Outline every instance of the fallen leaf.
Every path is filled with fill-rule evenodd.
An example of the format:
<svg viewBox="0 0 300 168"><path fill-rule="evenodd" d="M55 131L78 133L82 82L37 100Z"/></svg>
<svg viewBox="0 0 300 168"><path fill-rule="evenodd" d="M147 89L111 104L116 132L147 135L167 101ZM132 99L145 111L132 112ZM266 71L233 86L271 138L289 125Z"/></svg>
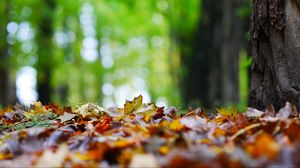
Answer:
<svg viewBox="0 0 300 168"><path fill-rule="evenodd" d="M159 167L159 165L155 158L152 154L136 154L134 155L133 155L132 159L129 165L129 167L136 168L140 167L149 168L154 168Z"/></svg>
<svg viewBox="0 0 300 168"><path fill-rule="evenodd" d="M265 112L252 108L248 107L246 112L245 113L246 116L250 118L257 118L261 117L264 113Z"/></svg>
<svg viewBox="0 0 300 168"><path fill-rule="evenodd" d="M268 159L275 160L278 156L280 150L280 146L279 145L272 137L272 136L266 133L260 133L256 138L254 142L246 145L246 149L250 155L251 154L254 158L262 157L260 156L266 156Z"/></svg>
<svg viewBox="0 0 300 168"><path fill-rule="evenodd" d="M282 119L286 119L291 115L292 111L292 107L290 103L288 102L287 101L285 107L281 108L277 114L276 113L276 117Z"/></svg>
<svg viewBox="0 0 300 168"><path fill-rule="evenodd" d="M124 111L125 115L131 114L132 113L138 109L140 107L141 107L143 99L143 98L140 94L139 96L134 98L133 101L128 101L127 99L124 105Z"/></svg>
<svg viewBox="0 0 300 168"><path fill-rule="evenodd" d="M160 154L164 155L168 154L170 150L168 146L161 146L159 149Z"/></svg>
<svg viewBox="0 0 300 168"><path fill-rule="evenodd" d="M177 120L172 121L169 126L170 128L171 129L177 131L179 131L183 129L184 127L181 123L179 119L175 119Z"/></svg>
<svg viewBox="0 0 300 168"><path fill-rule="evenodd" d="M72 113L63 112L65 113L57 118L58 120L59 118L61 123L68 121L72 119L77 115L73 114L70 114Z"/></svg>
<svg viewBox="0 0 300 168"><path fill-rule="evenodd" d="M47 109L43 106L41 102L36 102L33 104L34 108L34 112L37 113L43 113L47 112Z"/></svg>
<svg viewBox="0 0 300 168"><path fill-rule="evenodd" d="M82 105L73 112L80 115L84 118L97 117L100 117L107 112L106 111L104 108L92 103L87 103Z"/></svg>
<svg viewBox="0 0 300 168"><path fill-rule="evenodd" d="M113 121L112 117L108 117L102 120L105 120L103 121L98 123L95 127L95 131L102 134L103 133L107 130L109 130L111 127L110 123Z"/></svg>
<svg viewBox="0 0 300 168"><path fill-rule="evenodd" d="M237 109L235 108L228 109L224 108L221 108L217 109L217 112L222 116L236 117L238 114Z"/></svg>
<svg viewBox="0 0 300 168"><path fill-rule="evenodd" d="M35 167L62 167L63 165L63 163L67 156L69 151L68 148L69 147L65 144L61 144L55 152L50 149L44 151L41 157L39 158L34 166Z"/></svg>

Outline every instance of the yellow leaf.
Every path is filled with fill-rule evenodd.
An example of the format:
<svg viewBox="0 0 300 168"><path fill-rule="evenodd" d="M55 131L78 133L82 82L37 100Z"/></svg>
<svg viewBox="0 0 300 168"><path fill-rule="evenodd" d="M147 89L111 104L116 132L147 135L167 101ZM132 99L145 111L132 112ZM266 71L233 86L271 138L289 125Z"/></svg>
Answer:
<svg viewBox="0 0 300 168"><path fill-rule="evenodd" d="M210 140L206 138L205 139L201 139L197 141L198 143L205 144L211 144L211 140Z"/></svg>
<svg viewBox="0 0 300 168"><path fill-rule="evenodd" d="M13 157L14 156L10 153L4 154L6 153L0 153L0 160L2 160L9 159Z"/></svg>
<svg viewBox="0 0 300 168"><path fill-rule="evenodd" d="M83 154L79 152L77 152L76 154L75 152L75 157L81 160L85 160L85 161L89 160L89 156L85 154Z"/></svg>
<svg viewBox="0 0 300 168"><path fill-rule="evenodd" d="M169 128L176 131L180 131L184 126L181 124L179 119L177 119L171 122L169 127L171 127Z"/></svg>
<svg viewBox="0 0 300 168"><path fill-rule="evenodd" d="M170 150L169 147L165 146L161 146L159 149L159 152L163 155L164 155L168 154Z"/></svg>
<svg viewBox="0 0 300 168"><path fill-rule="evenodd" d="M45 107L43 106L41 102L35 102L34 105L34 109L35 113L46 113L47 111Z"/></svg>
<svg viewBox="0 0 300 168"><path fill-rule="evenodd" d="M221 109L217 109L217 112L222 116L235 117L239 114L238 113L236 108L231 108L230 110L223 108L219 108Z"/></svg>
<svg viewBox="0 0 300 168"><path fill-rule="evenodd" d="M224 136L225 135L225 131L220 128L216 127L218 128L215 128L215 130L213 134L215 137Z"/></svg>
<svg viewBox="0 0 300 168"><path fill-rule="evenodd" d="M131 145L132 144L134 143L131 141L119 139L118 141L117 139L117 141L113 143L113 147L120 148L127 147Z"/></svg>
<svg viewBox="0 0 300 168"><path fill-rule="evenodd" d="M169 122L165 120L164 120L160 122L159 126L162 127L167 127L169 124Z"/></svg>
<svg viewBox="0 0 300 168"><path fill-rule="evenodd" d="M147 123L150 119L152 115L152 113L150 113L146 115L144 119Z"/></svg>
<svg viewBox="0 0 300 168"><path fill-rule="evenodd" d="M133 101L130 101L126 100L126 103L124 105L124 112L126 116L126 114L130 114L132 113L136 110L142 105L142 101L143 99L141 95L138 95L140 96L134 98Z"/></svg>

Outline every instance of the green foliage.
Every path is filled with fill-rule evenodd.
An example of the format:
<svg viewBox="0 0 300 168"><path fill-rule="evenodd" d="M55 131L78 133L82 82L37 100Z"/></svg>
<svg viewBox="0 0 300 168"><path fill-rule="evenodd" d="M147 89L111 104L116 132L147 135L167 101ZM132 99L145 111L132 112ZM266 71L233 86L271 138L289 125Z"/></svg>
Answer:
<svg viewBox="0 0 300 168"><path fill-rule="evenodd" d="M236 9L235 14L240 17L243 18L249 17L251 10L252 1L251 0L247 0L247 4L243 6L240 6L240 7Z"/></svg>
<svg viewBox="0 0 300 168"><path fill-rule="evenodd" d="M26 117L20 121L10 124L6 123L5 125L1 119L0 124L0 128L2 131L9 130L17 130L34 127L47 127L53 124L53 120L57 118L59 115L54 113L50 111L46 111L42 113L36 111L39 111L37 110L32 110L28 112L24 112L23 115Z"/></svg>
<svg viewBox="0 0 300 168"><path fill-rule="evenodd" d="M9 50L15 74L22 66L35 67L39 73L51 67L51 85L54 89L51 96L52 100L63 104L68 104L67 99L76 102L88 102L119 104L125 100L119 100L121 95L127 99L138 94L148 94L151 102L161 102L177 106L181 105L180 78L183 74L182 63L180 57L181 50L190 50L191 45L179 46L174 43L173 34L180 34L190 42L194 35L202 15L202 1L196 0L183 1L179 0L104 0L53 0L56 6L52 9L46 5L46 1L30 0L11 0L8 16L10 22L15 22L18 26L16 33L10 35L11 40ZM52 37L48 38L41 37L41 28L43 17L49 17L52 21L48 26L54 31ZM94 49L86 55L96 55L95 59L89 60L84 57L84 48L88 48L94 45ZM245 74L242 67L240 72L242 84L241 89L245 92ZM239 8L237 13L244 16L249 10L249 6ZM21 38L22 31L27 31L27 38ZM104 86L112 86L109 91L105 91ZM4 1L0 1L0 7L3 11ZM39 76L37 80L43 80L43 76ZM24 24L27 29L21 29ZM124 89L128 94L124 95ZM241 96L245 99L245 95Z"/></svg>
<svg viewBox="0 0 300 168"><path fill-rule="evenodd" d="M249 68L251 64L251 57L248 56L245 50L240 52L239 65L239 92L240 102L239 107L238 105L240 111L245 111L247 107L248 98L249 84Z"/></svg>

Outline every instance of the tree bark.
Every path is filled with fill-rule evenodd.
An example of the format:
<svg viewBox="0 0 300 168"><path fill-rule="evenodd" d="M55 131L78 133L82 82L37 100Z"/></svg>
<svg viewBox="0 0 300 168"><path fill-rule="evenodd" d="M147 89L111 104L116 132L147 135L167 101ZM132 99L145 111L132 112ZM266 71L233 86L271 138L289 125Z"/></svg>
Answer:
<svg viewBox="0 0 300 168"><path fill-rule="evenodd" d="M37 67L38 75L37 88L39 96L39 100L43 103L50 103L51 99L51 95L53 91L53 89L51 85L52 71L54 64L54 59L52 50L53 42L52 44L53 28L53 16L54 18L53 12L55 8L55 1L51 0L44 0L45 9L46 10L42 12L41 20L39 24L39 30L40 30L38 38L38 58Z"/></svg>
<svg viewBox="0 0 300 168"><path fill-rule="evenodd" d="M248 28L247 17L245 18L238 16L236 11L248 2L244 0L223 0L218 2L210 0L202 0L202 16L199 23L197 32L194 38L192 51L190 55L184 51L182 56L183 63L188 70L184 82L183 94L185 99L184 100L187 104L196 100L200 100L200 105L211 109L217 105L224 105L228 103L237 104L239 101L238 68L239 58L239 54L241 50L246 48L246 40L244 37Z"/></svg>
<svg viewBox="0 0 300 168"><path fill-rule="evenodd" d="M253 0L253 6L250 24L253 62L251 68L251 80L249 100L249 106L254 107L259 109L263 109L272 104L277 110L284 105L286 101L288 101L300 107L299 99L300 83L300 9L300 0Z"/></svg>
<svg viewBox="0 0 300 168"><path fill-rule="evenodd" d="M1 16L3 16L2 20L0 24L0 35L1 39L0 44L0 104L4 106L7 106L12 104L16 102L16 97L15 86L12 73L11 72L9 52L8 53L9 46L6 40L7 34L8 34L6 28L9 21L9 10L10 2L9 0L5 0L1 2L0 7Z"/></svg>

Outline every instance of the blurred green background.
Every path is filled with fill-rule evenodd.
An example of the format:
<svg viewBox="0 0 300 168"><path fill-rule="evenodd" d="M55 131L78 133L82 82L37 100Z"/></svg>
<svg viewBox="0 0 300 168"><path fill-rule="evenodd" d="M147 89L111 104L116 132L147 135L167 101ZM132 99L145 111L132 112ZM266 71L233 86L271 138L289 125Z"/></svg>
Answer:
<svg viewBox="0 0 300 168"><path fill-rule="evenodd" d="M142 93L145 102L154 102L161 106L195 107L199 106L209 108L220 106L237 106L242 109L247 106L248 80L248 70L250 63L248 41L248 27L250 8L250 0L101 0L0 0L0 105L5 106L18 102L24 104L29 104L38 99L44 103L55 102L62 104L78 104L86 102L94 102L106 107L123 105L126 99L130 99Z"/></svg>

